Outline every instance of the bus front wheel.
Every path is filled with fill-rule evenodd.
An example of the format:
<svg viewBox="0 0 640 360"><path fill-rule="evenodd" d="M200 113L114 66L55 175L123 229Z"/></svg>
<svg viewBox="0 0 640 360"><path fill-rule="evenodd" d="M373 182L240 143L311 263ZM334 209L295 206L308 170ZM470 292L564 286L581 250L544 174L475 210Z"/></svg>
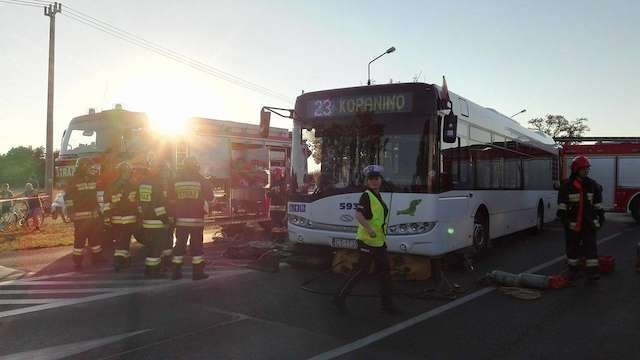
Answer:
<svg viewBox="0 0 640 360"><path fill-rule="evenodd" d="M481 252L491 247L489 229L489 216L487 212L483 207L476 212L474 219L473 242L473 246L476 252Z"/></svg>

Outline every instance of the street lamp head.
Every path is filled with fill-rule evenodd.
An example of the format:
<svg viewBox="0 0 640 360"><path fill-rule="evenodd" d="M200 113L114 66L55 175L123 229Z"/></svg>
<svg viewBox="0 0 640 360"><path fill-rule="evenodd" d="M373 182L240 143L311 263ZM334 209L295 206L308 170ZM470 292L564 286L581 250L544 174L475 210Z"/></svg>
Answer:
<svg viewBox="0 0 640 360"><path fill-rule="evenodd" d="M397 50L396 49L395 47L390 47L390 48L386 50L387 55L388 54L393 52Z"/></svg>
<svg viewBox="0 0 640 360"><path fill-rule="evenodd" d="M515 117L515 116L525 112L527 111L526 109L522 109L522 110L518 112L511 116L511 118Z"/></svg>

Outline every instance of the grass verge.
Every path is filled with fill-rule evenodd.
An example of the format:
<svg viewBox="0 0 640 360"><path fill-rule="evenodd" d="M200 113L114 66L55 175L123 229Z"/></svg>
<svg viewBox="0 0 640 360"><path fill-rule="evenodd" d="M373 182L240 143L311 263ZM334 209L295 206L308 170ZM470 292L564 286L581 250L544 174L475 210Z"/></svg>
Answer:
<svg viewBox="0 0 640 360"><path fill-rule="evenodd" d="M0 234L0 252L34 249L47 248L59 246L68 246L73 245L73 224L66 224L61 221L54 221L47 217L41 231L32 233L19 232L8 234Z"/></svg>

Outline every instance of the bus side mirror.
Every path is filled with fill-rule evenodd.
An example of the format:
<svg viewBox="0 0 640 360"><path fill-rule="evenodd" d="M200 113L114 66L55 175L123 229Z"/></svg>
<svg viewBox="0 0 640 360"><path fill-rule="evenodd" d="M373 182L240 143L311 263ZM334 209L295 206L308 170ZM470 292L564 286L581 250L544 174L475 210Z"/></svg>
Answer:
<svg viewBox="0 0 640 360"><path fill-rule="evenodd" d="M443 131L442 138L443 142L448 143L455 143L457 140L457 117L452 110L449 114L445 115L443 122Z"/></svg>
<svg viewBox="0 0 640 360"><path fill-rule="evenodd" d="M271 112L267 111L263 109L260 114L260 135L265 138L269 137L270 122Z"/></svg>

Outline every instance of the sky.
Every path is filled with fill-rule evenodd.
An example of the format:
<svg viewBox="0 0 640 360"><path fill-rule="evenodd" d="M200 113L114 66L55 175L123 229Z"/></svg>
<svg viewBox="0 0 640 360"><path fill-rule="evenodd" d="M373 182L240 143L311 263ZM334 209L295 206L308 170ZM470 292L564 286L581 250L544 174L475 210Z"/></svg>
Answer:
<svg viewBox="0 0 640 360"><path fill-rule="evenodd" d="M632 0L534 1L384 1L186 0L182 1L142 0L63 0L63 13L56 17L54 148L59 148L61 136L71 118L88 113L88 109L107 110L119 102L125 109L149 113L152 120L168 122L195 116L258 124L261 106L292 107L300 92L363 85L367 82L367 62L394 45L397 50L371 64L372 79L378 83L413 81L416 76L423 82L440 84L444 74L450 90L483 106L491 107L509 116L524 108L528 111L514 118L524 124L530 119L551 114L562 114L568 119L587 117L592 136L640 136L640 113L636 104L640 94L640 23L640 2ZM0 154L16 146L43 146L45 142L49 20L39 8L0 3ZM64 16L66 5L169 49L289 97L290 101L272 98L238 86L133 45ZM289 120L272 117L272 126L291 128Z"/></svg>

